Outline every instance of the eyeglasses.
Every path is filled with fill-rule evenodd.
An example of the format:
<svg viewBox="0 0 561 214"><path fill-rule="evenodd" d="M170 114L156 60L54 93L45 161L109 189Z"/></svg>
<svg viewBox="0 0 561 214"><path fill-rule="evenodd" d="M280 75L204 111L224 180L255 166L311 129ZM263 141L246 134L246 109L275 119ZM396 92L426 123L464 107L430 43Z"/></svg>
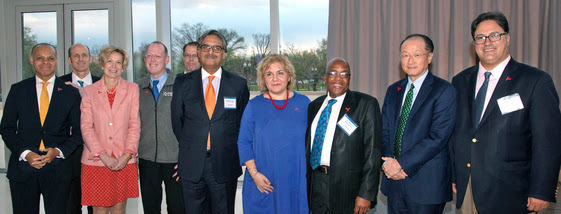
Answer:
<svg viewBox="0 0 561 214"><path fill-rule="evenodd" d="M184 54L183 57L186 58L197 58L197 54L191 54L193 55L189 54Z"/></svg>
<svg viewBox="0 0 561 214"><path fill-rule="evenodd" d="M419 53L412 54L406 53L401 53L400 55L402 59L403 59L407 60L411 58L411 57L416 60L420 58L425 55L430 54L428 53L421 54Z"/></svg>
<svg viewBox="0 0 561 214"><path fill-rule="evenodd" d="M486 39L490 39L488 40L492 42L499 41L500 41L502 35L506 35L509 33L502 33L494 32L496 33L492 33L487 36L478 36L474 37L474 43L478 45L480 44L484 44L486 41Z"/></svg>
<svg viewBox="0 0 561 214"><path fill-rule="evenodd" d="M213 52L218 53L222 52L223 49L225 49L221 46L216 45L212 46L206 45L201 45L199 49L204 52L209 52L212 48Z"/></svg>
<svg viewBox="0 0 561 214"><path fill-rule="evenodd" d="M147 55L146 54L145 59L151 60L152 59L158 60L161 60L163 57L159 55Z"/></svg>
<svg viewBox="0 0 561 214"><path fill-rule="evenodd" d="M342 72L340 73L333 71L329 72L327 72L326 75L331 78L334 78L338 76L344 79L350 78L351 74L347 72Z"/></svg>

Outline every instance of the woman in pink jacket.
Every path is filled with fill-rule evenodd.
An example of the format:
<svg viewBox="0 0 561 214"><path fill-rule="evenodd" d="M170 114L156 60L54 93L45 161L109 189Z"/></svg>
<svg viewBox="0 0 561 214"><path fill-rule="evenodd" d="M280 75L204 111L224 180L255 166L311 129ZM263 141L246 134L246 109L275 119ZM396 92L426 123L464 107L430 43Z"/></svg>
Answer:
<svg viewBox="0 0 561 214"><path fill-rule="evenodd" d="M81 128L84 142L87 149L84 149L81 161L82 165L81 175L82 189L82 205L94 206L94 213L125 213L126 203L127 198L135 198L139 196L138 177L136 158L140 132L139 105L139 93L138 86L121 78L122 71L126 69L129 59L125 51L120 48L109 46L101 50L99 56L99 63L105 73L101 80L85 88L82 99L81 108Z"/></svg>

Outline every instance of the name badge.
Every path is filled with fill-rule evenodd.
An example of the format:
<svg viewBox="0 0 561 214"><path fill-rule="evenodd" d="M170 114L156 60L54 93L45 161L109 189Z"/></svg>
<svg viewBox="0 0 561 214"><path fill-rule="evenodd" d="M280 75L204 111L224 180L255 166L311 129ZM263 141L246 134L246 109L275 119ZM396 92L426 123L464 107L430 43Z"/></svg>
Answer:
<svg viewBox="0 0 561 214"><path fill-rule="evenodd" d="M236 109L236 97L224 97L224 109Z"/></svg>
<svg viewBox="0 0 561 214"><path fill-rule="evenodd" d="M340 128L349 136L356 130L358 126L356 124L346 113L338 123L337 123Z"/></svg>
<svg viewBox="0 0 561 214"><path fill-rule="evenodd" d="M503 97L498 99L497 101L503 116L504 115L515 111L517 111L525 108L518 93L514 93L514 94Z"/></svg>
<svg viewBox="0 0 561 214"><path fill-rule="evenodd" d="M173 96L173 92L165 92L164 91L163 96Z"/></svg>

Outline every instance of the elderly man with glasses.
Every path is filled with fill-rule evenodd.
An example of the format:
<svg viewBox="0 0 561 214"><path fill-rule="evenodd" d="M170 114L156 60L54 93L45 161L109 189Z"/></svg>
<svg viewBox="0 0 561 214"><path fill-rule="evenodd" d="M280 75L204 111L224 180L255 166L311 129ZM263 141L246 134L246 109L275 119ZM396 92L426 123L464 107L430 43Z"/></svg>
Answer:
<svg viewBox="0 0 561 214"><path fill-rule="evenodd" d="M246 79L223 69L221 66L227 52L227 41L221 33L215 30L211 30L199 38L198 54L202 68L177 77L174 87L171 108L173 130L179 143L179 151L178 174L181 179L186 209L186 213L234 213L234 208L237 180L242 173L239 161L237 142L242 114L249 100L249 93Z"/></svg>

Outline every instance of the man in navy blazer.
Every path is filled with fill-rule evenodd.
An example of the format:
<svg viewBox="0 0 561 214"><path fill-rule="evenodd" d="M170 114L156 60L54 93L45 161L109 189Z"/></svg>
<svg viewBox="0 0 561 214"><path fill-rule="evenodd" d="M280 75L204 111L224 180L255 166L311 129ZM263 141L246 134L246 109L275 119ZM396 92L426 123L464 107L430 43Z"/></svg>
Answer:
<svg viewBox="0 0 561 214"><path fill-rule="evenodd" d="M222 69L221 64L226 55L227 40L217 30L211 30L199 38L198 54L202 68L177 77L173 90L173 96L171 105L172 127L179 144L178 171L183 188L186 213L234 213L234 208L237 180L242 173L239 160L237 141L242 114L249 99L249 93L246 80L237 75ZM215 97L214 110L208 110L212 105L207 103Z"/></svg>
<svg viewBox="0 0 561 214"><path fill-rule="evenodd" d="M65 213L72 174L71 162L67 159L82 142L80 127L80 95L74 87L65 84L54 76L57 62L57 55L54 47L48 44L39 44L33 47L30 60L35 70L35 76L12 85L5 104L3 117L0 126L0 132L5 143L12 153L9 160L7 176L9 180L13 210L13 214L24 213L39 213L39 196L43 194L45 213ZM40 108L43 91L43 84L47 85L45 89L49 100L48 110L44 119L45 123L41 124ZM39 150L42 143L46 149Z"/></svg>
<svg viewBox="0 0 561 214"><path fill-rule="evenodd" d="M451 164L447 144L454 127L456 108L455 90L450 83L433 75L428 69L433 57L434 44L429 37L419 34L413 34L406 37L400 45L401 67L408 77L395 83L388 87L382 109L383 125L383 169L386 176L382 178L381 190L388 198L388 213L442 213L445 203L452 200L451 181Z"/></svg>
<svg viewBox="0 0 561 214"><path fill-rule="evenodd" d="M72 72L68 74L59 77L65 84L73 86L79 90L81 95L83 91L83 88L99 80L100 78L92 75L90 71L89 66L92 60L88 46L78 43L68 48L68 53L67 62L72 66ZM73 153L69 155L68 160L72 162L72 171L73 177L71 182L70 195L68 203L67 214L73 214L82 213L81 196L81 182L80 178L81 172L81 158L83 150L83 146L81 143ZM93 209L90 205L88 208L88 213L93 213Z"/></svg>
<svg viewBox="0 0 561 214"><path fill-rule="evenodd" d="M480 63L463 71L454 77L452 82L457 91L458 111L455 130L450 141L454 164L455 180L454 190L457 194L457 207L463 213L524 213L542 210L555 200L558 175L561 161L561 114L559 108L559 99L551 77L545 72L533 67L517 62L510 56L508 48L510 41L508 22L505 16L499 12L488 12L479 15L472 23L471 32L476 52Z"/></svg>

